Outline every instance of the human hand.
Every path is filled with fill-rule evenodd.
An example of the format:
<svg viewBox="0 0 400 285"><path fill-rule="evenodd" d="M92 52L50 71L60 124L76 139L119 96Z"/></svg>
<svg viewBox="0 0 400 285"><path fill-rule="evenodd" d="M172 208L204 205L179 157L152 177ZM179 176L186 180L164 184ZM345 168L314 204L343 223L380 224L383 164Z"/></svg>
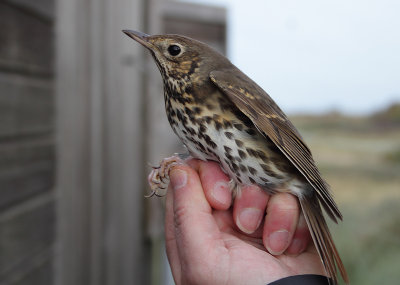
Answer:
<svg viewBox="0 0 400 285"><path fill-rule="evenodd" d="M186 165L180 165L173 168L170 173L172 190L167 193L165 226L167 254L176 284L266 284L284 277L301 274L325 274L318 255L310 240L310 236L304 219L300 213L297 199L289 194L277 194L270 196L256 186L245 187L240 196L235 199L232 211L231 204L231 195L228 184L229 180L216 163L192 160Z"/></svg>

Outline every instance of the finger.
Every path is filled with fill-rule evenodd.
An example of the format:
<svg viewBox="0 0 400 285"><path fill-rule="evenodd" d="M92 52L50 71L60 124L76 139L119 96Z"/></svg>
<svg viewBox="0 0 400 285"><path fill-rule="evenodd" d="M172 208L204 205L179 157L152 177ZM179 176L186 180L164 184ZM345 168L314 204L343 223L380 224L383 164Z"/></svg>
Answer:
<svg viewBox="0 0 400 285"><path fill-rule="evenodd" d="M181 280L181 264L179 256L178 251L177 245L175 237L174 216L173 205L173 194L172 189L168 189L166 197L165 218L165 226L166 246L166 250L167 256L171 269L173 277L175 281Z"/></svg>
<svg viewBox="0 0 400 285"><path fill-rule="evenodd" d="M300 214L299 220L297 226L297 227L293 236L292 241L288 248L287 247L286 253L290 255L297 255L303 252L307 249L308 245L311 241L311 236L306 222L303 214Z"/></svg>
<svg viewBox="0 0 400 285"><path fill-rule="evenodd" d="M241 194L236 197L234 203L233 214L235 222L238 228L243 232L247 234L251 234L255 232L261 223L263 219L265 214L265 210L269 199L269 195L264 191L260 188L256 186L246 186L241 189Z"/></svg>
<svg viewBox="0 0 400 285"><path fill-rule="evenodd" d="M282 254L290 244L298 222L299 216L299 205L296 197L287 193L277 193L270 198L267 207L263 233L263 243L269 252L274 255Z"/></svg>
<svg viewBox="0 0 400 285"><path fill-rule="evenodd" d="M205 195L209 203L214 209L221 210L225 210L229 208L231 204L232 200L232 194L229 188L229 179L226 174L223 173L218 163L214 162L207 162L199 161L199 174Z"/></svg>
<svg viewBox="0 0 400 285"><path fill-rule="evenodd" d="M184 268L194 268L205 263L203 262L208 259L209 252L204 251L204 246L215 244L215 240L220 239L220 233L216 223L212 215L212 210L205 197L199 177L196 171L190 167L185 165L180 165L173 168L170 173L171 184L173 191L173 207L175 231L175 237L183 272Z"/></svg>

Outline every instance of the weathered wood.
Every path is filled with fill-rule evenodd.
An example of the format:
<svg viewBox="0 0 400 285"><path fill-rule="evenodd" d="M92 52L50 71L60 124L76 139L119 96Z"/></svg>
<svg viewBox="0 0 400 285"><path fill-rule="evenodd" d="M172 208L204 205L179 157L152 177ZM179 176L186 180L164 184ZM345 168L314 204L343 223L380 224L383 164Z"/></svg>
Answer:
<svg viewBox="0 0 400 285"><path fill-rule="evenodd" d="M54 224L55 220L54 211L54 197L50 194L45 194L30 200L0 214L0 277L26 259L49 247L53 243L54 237Z"/></svg>
<svg viewBox="0 0 400 285"><path fill-rule="evenodd" d="M55 205L52 191L54 182L55 164L53 135L54 131L54 51L53 14L54 0L2 0L0 6L0 175L0 284L14 285L33 284L53 284L53 247L55 236Z"/></svg>
<svg viewBox="0 0 400 285"><path fill-rule="evenodd" d="M192 22L194 21L208 25L222 25L226 26L226 9L221 6L212 6L201 4L191 3L187 2L169 1L162 1L158 0L159 4L161 8L163 18L178 19L186 20L188 22ZM224 37L220 39L225 40L225 34Z"/></svg>
<svg viewBox="0 0 400 285"><path fill-rule="evenodd" d="M26 258L15 267L4 275L0 275L0 284L15 285L49 285L53 284L54 276L54 270L53 265L54 251L51 246Z"/></svg>
<svg viewBox="0 0 400 285"><path fill-rule="evenodd" d="M34 79L24 76L13 74L8 74L0 71L0 140L6 138L47 133L54 131L54 107L53 84L51 80L38 79Z"/></svg>
<svg viewBox="0 0 400 285"><path fill-rule="evenodd" d="M54 42L54 36L52 30L52 24L45 21L17 7L6 2L0 2L0 25L1 29L0 36L0 70L4 70L23 73L28 73L37 76L50 76L53 74Z"/></svg>
<svg viewBox="0 0 400 285"><path fill-rule="evenodd" d="M48 260L45 263L40 265L40 266L33 268L33 270L26 275L21 277L21 279L18 279L13 282L7 283L10 285L30 285L34 284L41 285L53 285L54 276L54 270L52 260Z"/></svg>
<svg viewBox="0 0 400 285"><path fill-rule="evenodd" d="M199 4L174 2L167 1L163 3L163 13L162 17L163 25L162 25L164 33L173 33L185 35L207 43L217 49L222 53L226 53L226 12L225 8L212 6L214 7Z"/></svg>
<svg viewBox="0 0 400 285"><path fill-rule="evenodd" d="M57 71L58 76L57 93L59 143L57 148L58 166L59 225L58 224L59 247L58 273L56 283L65 285L148 284L148 249L144 243L143 222L143 161L142 110L141 75L134 61L128 60L139 54L139 49L120 31L125 28L140 28L142 19L144 1L118 0L92 1L86 0L66 0L58 2L57 13L58 58Z"/></svg>
<svg viewBox="0 0 400 285"><path fill-rule="evenodd" d="M31 140L15 143L0 144L0 210L4 209L44 191L50 191L54 183L55 162L54 151L54 144L51 138L36 140Z"/></svg>
<svg viewBox="0 0 400 285"><path fill-rule="evenodd" d="M164 154L168 156L179 144L169 129L163 108L161 79L154 63L149 64L143 59L145 50L119 31L126 28L143 30L144 16L149 16L149 33L162 32L163 19L158 12L162 6L160 2L139 0L107 0L101 1L79 0L59 0L57 8L57 21L58 55L57 74L58 138L57 155L58 159L57 188L59 211L58 235L60 239L58 271L55 284L94 284L98 285L115 284L150 284L150 245L155 250L160 249L153 244L155 235L159 238L162 233L162 207L159 199L143 199L146 161L156 162ZM144 231L143 224L152 224ZM150 223L149 215L157 223ZM144 205L154 204L145 210ZM158 250L152 257L159 255ZM154 272L162 266L157 266Z"/></svg>
<svg viewBox="0 0 400 285"><path fill-rule="evenodd" d="M36 1L28 0L3 0L20 8L26 10L35 14L40 17L44 17L45 19L52 20L54 17L55 5L54 0L34 0Z"/></svg>

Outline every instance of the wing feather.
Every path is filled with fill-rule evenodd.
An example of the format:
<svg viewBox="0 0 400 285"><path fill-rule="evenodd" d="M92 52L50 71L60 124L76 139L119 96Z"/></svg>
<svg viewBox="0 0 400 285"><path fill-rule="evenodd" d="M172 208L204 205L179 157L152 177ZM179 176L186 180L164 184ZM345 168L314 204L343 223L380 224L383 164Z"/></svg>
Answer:
<svg viewBox="0 0 400 285"><path fill-rule="evenodd" d="M231 68L226 70L212 71L210 74L210 79L255 125L262 134L270 139L301 173L316 191L320 201L329 216L336 222L337 218L342 219L342 216L330 192L328 184L324 181L313 159L311 152L303 140L300 134L284 113L266 92L253 81L238 69Z"/></svg>

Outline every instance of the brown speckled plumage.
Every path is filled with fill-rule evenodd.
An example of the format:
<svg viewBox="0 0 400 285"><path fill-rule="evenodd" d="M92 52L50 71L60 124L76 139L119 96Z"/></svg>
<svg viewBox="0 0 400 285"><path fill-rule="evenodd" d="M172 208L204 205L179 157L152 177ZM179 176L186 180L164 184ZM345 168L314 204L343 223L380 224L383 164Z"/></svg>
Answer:
<svg viewBox="0 0 400 285"><path fill-rule="evenodd" d="M309 149L303 141L299 133L270 96L222 55L203 43L178 35L161 35L149 36L135 31L123 31L129 36L149 49L160 70L164 84L164 95L167 117L174 132L182 141L192 156L199 159L217 161L237 185L256 184L272 194L278 192L290 192L298 198L318 252L328 275L337 283L337 267L345 282L348 283L348 277L334 244L322 212L321 206L335 222L343 217L331 195L328 184L322 178L315 164Z"/></svg>

